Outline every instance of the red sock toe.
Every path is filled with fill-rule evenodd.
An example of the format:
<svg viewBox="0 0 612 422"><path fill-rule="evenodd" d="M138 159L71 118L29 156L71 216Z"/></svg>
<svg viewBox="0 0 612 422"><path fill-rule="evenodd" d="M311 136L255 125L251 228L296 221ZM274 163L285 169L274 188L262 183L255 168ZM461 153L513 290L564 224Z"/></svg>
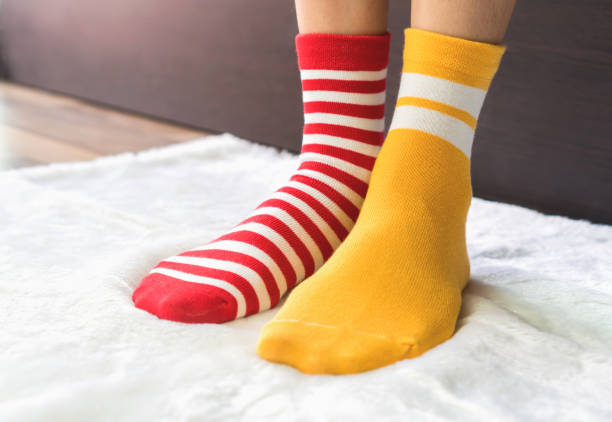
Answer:
<svg viewBox="0 0 612 422"><path fill-rule="evenodd" d="M138 288L134 292L132 298L136 307L156 315L160 318L175 321L189 323L221 323L235 319L237 311L237 302L231 294L217 287L205 284L200 284L174 279L162 274L152 273L145 277Z"/></svg>

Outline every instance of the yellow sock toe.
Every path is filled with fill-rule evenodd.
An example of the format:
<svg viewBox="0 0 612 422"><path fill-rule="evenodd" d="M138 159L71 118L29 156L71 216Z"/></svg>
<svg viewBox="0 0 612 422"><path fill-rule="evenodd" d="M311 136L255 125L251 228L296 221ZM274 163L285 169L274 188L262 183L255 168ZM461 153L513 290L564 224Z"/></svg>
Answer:
<svg viewBox="0 0 612 422"><path fill-rule="evenodd" d="M356 225L343 243L320 270L295 289L274 319L263 328L258 346L258 355L267 360L290 365L306 373L345 374L373 369L407 358L416 357L452 336L461 304L461 292L469 279L469 263L465 239L465 222L471 199L470 168L469 157L478 113L503 53L503 47L473 42L418 30L407 29L404 66L398 101L390 131L374 167L368 192Z"/></svg>
<svg viewBox="0 0 612 422"><path fill-rule="evenodd" d="M356 330L348 326L323 325L306 321L275 320L264 328L262 335L266 340L259 343L258 350L259 355L270 361L289 364L305 373L316 374L340 374L355 373L379 367L388 363L389 358L397 360L407 357L411 347L410 343L400 344L381 335Z"/></svg>

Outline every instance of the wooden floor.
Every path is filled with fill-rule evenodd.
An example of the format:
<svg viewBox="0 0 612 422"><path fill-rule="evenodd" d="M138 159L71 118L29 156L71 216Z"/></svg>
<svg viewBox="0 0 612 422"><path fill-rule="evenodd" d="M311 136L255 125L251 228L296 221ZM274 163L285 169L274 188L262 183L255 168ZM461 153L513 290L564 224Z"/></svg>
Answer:
<svg viewBox="0 0 612 422"><path fill-rule="evenodd" d="M0 81L0 170L41 164L53 162L87 160L106 155L139 150L166 145L209 135L209 133L91 104L80 100Z"/></svg>

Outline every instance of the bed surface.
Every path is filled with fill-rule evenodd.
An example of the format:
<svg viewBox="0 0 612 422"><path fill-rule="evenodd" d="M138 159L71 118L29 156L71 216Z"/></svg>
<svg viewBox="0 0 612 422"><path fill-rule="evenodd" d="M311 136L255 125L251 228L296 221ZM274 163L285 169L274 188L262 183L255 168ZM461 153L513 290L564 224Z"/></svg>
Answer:
<svg viewBox="0 0 612 422"><path fill-rule="evenodd" d="M160 259L205 242L234 225L274 188L282 184L297 164L297 156L223 135L138 154L126 154L87 162L46 166L0 173L0 188L4 194L0 217L0 421L138 421L319 420L384 421L407 420L430 421L610 421L612 415L612 227L540 214L520 207L475 199L469 215L468 236L472 270L455 336L423 356L363 374L347 376L306 376L291 368L261 361L254 352L259 330L275 314L275 310L223 325L190 325L164 321L133 307L130 296L140 279Z"/></svg>

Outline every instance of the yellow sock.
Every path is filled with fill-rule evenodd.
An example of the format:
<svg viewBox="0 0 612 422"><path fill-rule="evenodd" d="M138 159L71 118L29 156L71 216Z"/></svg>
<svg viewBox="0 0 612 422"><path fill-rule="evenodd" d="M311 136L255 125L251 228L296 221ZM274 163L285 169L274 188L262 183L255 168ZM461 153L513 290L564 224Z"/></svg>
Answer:
<svg viewBox="0 0 612 422"><path fill-rule="evenodd" d="M471 199L470 166L469 158L477 119L487 90L504 51L504 47L470 41L414 29L406 29L405 34L404 66L397 105L389 133L374 167L368 192L357 222L350 234L322 268L293 291L279 313L263 328L258 346L258 354L264 359L291 365L304 372L341 374L365 371L419 355L451 337L461 305L461 292L469 279L469 265L465 237L465 222Z"/></svg>

